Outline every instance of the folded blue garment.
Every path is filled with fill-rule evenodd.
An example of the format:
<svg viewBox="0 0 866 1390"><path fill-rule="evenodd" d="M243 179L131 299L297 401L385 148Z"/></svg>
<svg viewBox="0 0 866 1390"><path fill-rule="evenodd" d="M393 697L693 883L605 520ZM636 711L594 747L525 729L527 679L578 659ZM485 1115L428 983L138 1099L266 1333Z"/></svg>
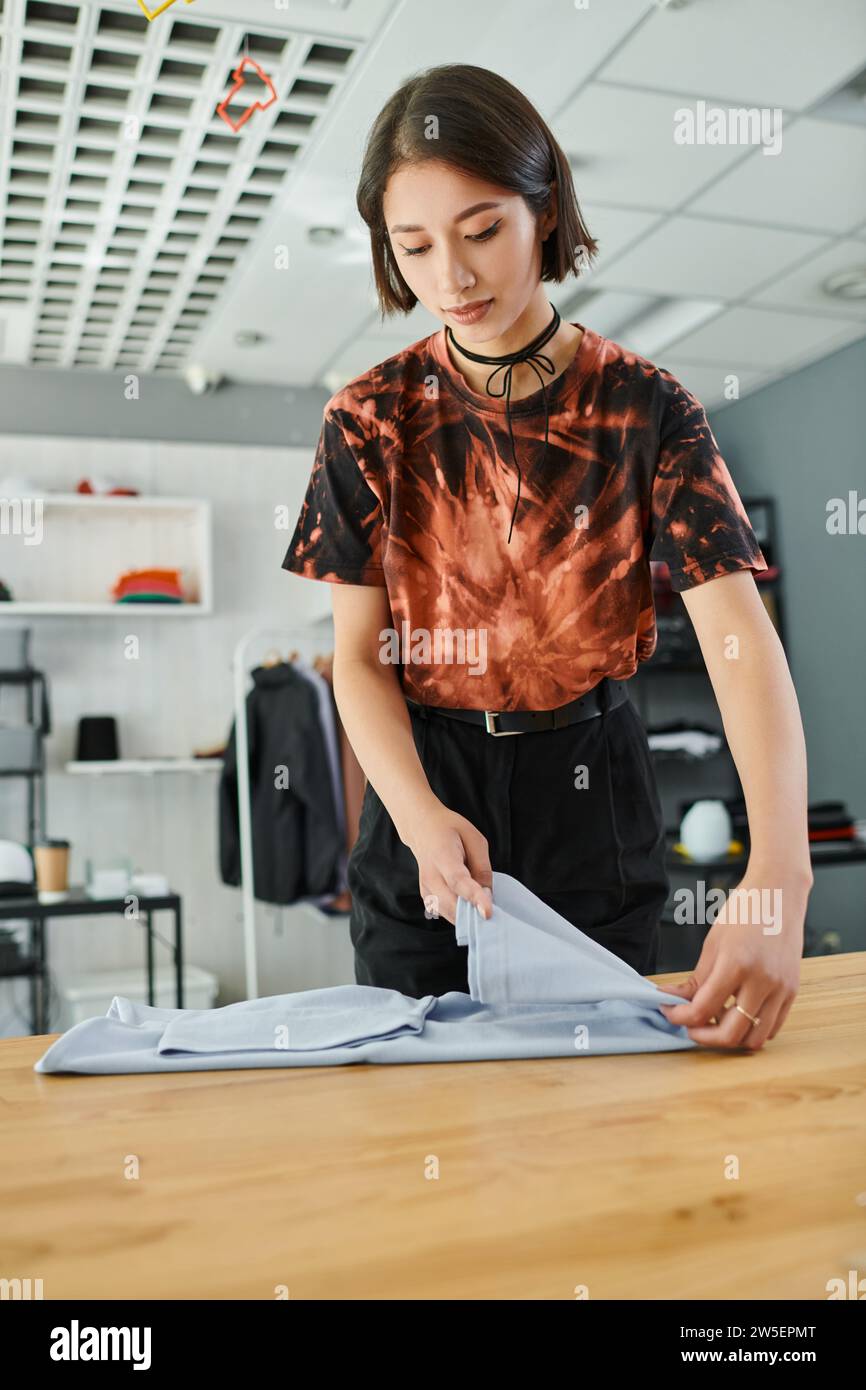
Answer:
<svg viewBox="0 0 866 1390"><path fill-rule="evenodd" d="M417 1063L684 1050L696 1047L685 1027L669 1023L658 1006L683 1002L678 996L663 991L559 915L510 875L493 873L493 914L487 921L465 899L458 900L456 941L468 948L469 995L459 992L415 999L393 990L351 984L244 1001L213 1010L182 1010L154 1007L115 996L106 1016L77 1023L55 1041L34 1065L36 1071L99 1074L376 1063Z"/></svg>
<svg viewBox="0 0 866 1390"><path fill-rule="evenodd" d="M469 946L468 975L471 998L486 1003L534 1002L538 1003L626 1001L655 1007L663 1001L659 989L608 949L574 927L517 880L506 874L494 873L494 914L487 920L464 899L458 899L456 937L458 944Z"/></svg>
<svg viewBox="0 0 866 1390"><path fill-rule="evenodd" d="M425 1017L435 1002L435 995L418 1000L395 991L366 986L339 986L236 1003L216 1010L163 1010L170 1015L157 1046L161 1055L180 1053L218 1054L267 1049L308 1052L422 1033ZM127 1021L128 1000L119 1001L119 1017Z"/></svg>

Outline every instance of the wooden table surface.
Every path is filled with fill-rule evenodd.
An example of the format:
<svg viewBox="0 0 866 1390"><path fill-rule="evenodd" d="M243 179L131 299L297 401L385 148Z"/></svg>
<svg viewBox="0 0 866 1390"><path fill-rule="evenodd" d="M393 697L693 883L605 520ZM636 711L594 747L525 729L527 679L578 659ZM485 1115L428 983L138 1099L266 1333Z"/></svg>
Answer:
<svg viewBox="0 0 866 1390"><path fill-rule="evenodd" d="M0 1041L0 1277L42 1278L44 1298L274 1299L283 1285L295 1299L573 1299L581 1285L592 1299L827 1299L827 1280L866 1270L866 952L804 960L801 989L781 1034L757 1053L711 1051L443 1064L379 1065L108 1076L40 1075L31 1068L55 1035ZM685 978L679 974L652 977L662 984Z"/></svg>

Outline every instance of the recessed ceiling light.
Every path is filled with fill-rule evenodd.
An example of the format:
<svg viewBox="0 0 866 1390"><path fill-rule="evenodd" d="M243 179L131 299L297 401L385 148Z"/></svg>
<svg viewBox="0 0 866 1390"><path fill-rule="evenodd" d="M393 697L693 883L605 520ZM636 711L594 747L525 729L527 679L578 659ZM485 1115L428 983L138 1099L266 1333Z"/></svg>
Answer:
<svg viewBox="0 0 866 1390"><path fill-rule="evenodd" d="M341 229L331 226L315 226L309 228L307 232L308 240L315 245L328 245L339 239L342 235Z"/></svg>
<svg viewBox="0 0 866 1390"><path fill-rule="evenodd" d="M826 294L838 298L849 299L860 299L866 297L866 266L837 272L826 279L823 283L822 288Z"/></svg>
<svg viewBox="0 0 866 1390"><path fill-rule="evenodd" d="M265 335L253 330L237 330L234 335L234 341L236 346L243 347L251 347L256 346L265 341Z"/></svg>

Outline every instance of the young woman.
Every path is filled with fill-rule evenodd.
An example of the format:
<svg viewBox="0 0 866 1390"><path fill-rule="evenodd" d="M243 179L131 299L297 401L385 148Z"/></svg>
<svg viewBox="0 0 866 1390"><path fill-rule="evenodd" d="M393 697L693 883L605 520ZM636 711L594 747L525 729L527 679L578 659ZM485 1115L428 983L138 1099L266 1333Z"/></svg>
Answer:
<svg viewBox="0 0 866 1390"><path fill-rule="evenodd" d="M334 584L334 690L349 738L369 780L349 874L357 981L417 996L467 990L467 949L456 945L453 927L458 896L490 915L493 868L516 877L564 917L646 975L656 967L660 915L670 887L664 864L664 825L645 732L625 684L656 646L649 559L666 561L696 630L746 796L752 850L740 889L782 889L784 929L731 911L733 893L709 931L696 970L666 1014L698 1043L756 1048L779 1030L796 993L811 869L807 838L805 741L784 652L751 577L767 565L699 403L670 373L579 323L561 322L543 287L580 271L598 249L580 215L567 160L539 113L513 85L482 67L447 64L407 81L381 111L368 138L356 201L370 232L375 279L383 314L424 305L444 326L357 377L328 401L309 486L283 568Z"/></svg>

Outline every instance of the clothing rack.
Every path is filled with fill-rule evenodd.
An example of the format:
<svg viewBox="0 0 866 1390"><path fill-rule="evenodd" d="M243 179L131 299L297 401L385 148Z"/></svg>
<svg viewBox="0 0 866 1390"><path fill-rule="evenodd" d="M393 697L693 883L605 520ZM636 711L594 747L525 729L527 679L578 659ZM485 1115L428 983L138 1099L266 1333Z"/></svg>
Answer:
<svg viewBox="0 0 866 1390"><path fill-rule="evenodd" d="M246 984L246 998L258 998L257 961L253 864L251 797L248 726L246 712L247 679L249 675L248 652L253 643L267 639L272 646L275 640L286 645L286 656L292 648L312 664L314 646L320 650L325 633L313 623L304 628L289 629L275 628L253 628L241 637L235 647L233 661L234 687L234 712L237 765L240 855L240 883L242 898Z"/></svg>

